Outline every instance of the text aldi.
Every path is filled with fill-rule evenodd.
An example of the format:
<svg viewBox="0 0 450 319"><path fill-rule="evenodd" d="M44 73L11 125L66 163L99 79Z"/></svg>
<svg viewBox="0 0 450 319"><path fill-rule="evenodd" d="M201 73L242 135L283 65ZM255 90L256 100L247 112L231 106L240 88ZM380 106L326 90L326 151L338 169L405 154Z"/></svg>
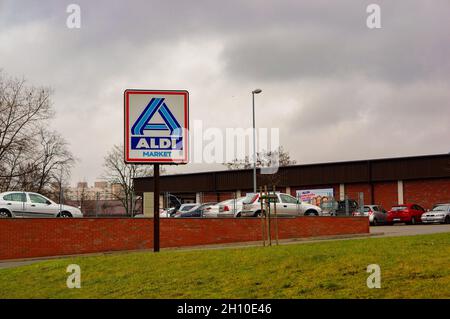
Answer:
<svg viewBox="0 0 450 319"><path fill-rule="evenodd" d="M125 121L125 161L131 163L141 163L184 164L188 162L188 121L189 95L187 91L143 90L127 89L124 93Z"/></svg>

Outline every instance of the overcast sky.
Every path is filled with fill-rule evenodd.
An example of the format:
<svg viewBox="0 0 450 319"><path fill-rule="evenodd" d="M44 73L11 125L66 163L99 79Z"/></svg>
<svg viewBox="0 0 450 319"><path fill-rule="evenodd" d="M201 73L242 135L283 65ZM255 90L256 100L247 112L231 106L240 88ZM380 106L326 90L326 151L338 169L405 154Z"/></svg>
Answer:
<svg viewBox="0 0 450 319"><path fill-rule="evenodd" d="M450 152L450 4L449 0L353 1L262 1L105 1L0 1L0 68L10 75L26 78L30 84L49 86L54 89L53 102L57 115L51 125L65 136L78 161L72 172L72 183L83 179L91 183L101 176L103 158L109 149L123 140L123 92L125 88L184 89L190 91L190 120L203 120L204 127L249 127L251 123L251 90L258 87L264 92L257 96L257 127L279 127L280 141L298 163L307 163L444 153ZM381 29L369 29L366 25L366 6L374 2L381 6ZM66 28L66 8L71 2L81 6L81 29ZM189 165L169 168L171 173L224 168L219 165Z"/></svg>

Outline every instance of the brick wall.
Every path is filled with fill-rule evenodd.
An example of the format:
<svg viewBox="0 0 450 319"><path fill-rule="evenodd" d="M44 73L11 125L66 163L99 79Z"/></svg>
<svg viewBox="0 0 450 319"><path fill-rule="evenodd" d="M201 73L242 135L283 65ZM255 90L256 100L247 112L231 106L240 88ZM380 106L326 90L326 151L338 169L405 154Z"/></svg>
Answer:
<svg viewBox="0 0 450 319"><path fill-rule="evenodd" d="M398 204L397 181L394 182L390 182L376 183L374 185L374 198L375 196L374 204L382 205L387 211L393 206Z"/></svg>
<svg viewBox="0 0 450 319"><path fill-rule="evenodd" d="M420 205L426 209L431 209L435 203L444 203L450 202L450 179L436 179L432 180L428 180L406 181L403 182L404 192L404 203L415 203Z"/></svg>
<svg viewBox="0 0 450 319"><path fill-rule="evenodd" d="M84 219L4 219L0 220L0 260L89 253L126 250L149 249L153 247L153 224L152 219L116 219L112 218L98 219L82 218ZM256 218L224 219L193 219L161 219L161 247L176 247L223 243L241 242L261 240L261 220ZM300 217L279 219L279 239L366 233L370 232L367 218L350 217Z"/></svg>
<svg viewBox="0 0 450 319"><path fill-rule="evenodd" d="M345 194L349 197L347 198L355 200L358 202L359 198L359 194L361 191L364 195L364 204L373 204L372 201L371 195L370 184L366 183L354 183L352 184L345 184Z"/></svg>

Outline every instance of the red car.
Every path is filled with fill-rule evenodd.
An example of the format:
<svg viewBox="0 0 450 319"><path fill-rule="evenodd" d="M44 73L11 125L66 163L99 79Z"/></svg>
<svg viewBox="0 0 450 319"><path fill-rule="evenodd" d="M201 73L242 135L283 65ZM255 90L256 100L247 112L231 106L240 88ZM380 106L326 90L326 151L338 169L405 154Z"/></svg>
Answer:
<svg viewBox="0 0 450 319"><path fill-rule="evenodd" d="M387 218L387 224L401 223L416 224L421 221L421 217L425 210L420 206L416 204L403 204L401 205L393 206L388 213Z"/></svg>

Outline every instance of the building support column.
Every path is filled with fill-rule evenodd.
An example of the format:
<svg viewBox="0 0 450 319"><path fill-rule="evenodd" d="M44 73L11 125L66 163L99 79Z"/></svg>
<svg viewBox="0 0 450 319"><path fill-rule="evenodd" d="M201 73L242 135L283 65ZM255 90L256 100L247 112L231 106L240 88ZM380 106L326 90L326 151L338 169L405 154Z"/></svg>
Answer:
<svg viewBox="0 0 450 319"><path fill-rule="evenodd" d="M402 205L403 203L404 205L404 195L403 182L402 180L398 180L397 184L398 200L398 204Z"/></svg>
<svg viewBox="0 0 450 319"><path fill-rule="evenodd" d="M286 187L286 190L285 190L287 194L292 195L291 192L291 188L290 187Z"/></svg>
<svg viewBox="0 0 450 319"><path fill-rule="evenodd" d="M345 186L342 182L340 185L339 183L339 200L343 201L344 199L345 201Z"/></svg>
<svg viewBox="0 0 450 319"><path fill-rule="evenodd" d="M198 192L196 194L196 201L195 199L196 203L201 203L201 194L202 193Z"/></svg>

